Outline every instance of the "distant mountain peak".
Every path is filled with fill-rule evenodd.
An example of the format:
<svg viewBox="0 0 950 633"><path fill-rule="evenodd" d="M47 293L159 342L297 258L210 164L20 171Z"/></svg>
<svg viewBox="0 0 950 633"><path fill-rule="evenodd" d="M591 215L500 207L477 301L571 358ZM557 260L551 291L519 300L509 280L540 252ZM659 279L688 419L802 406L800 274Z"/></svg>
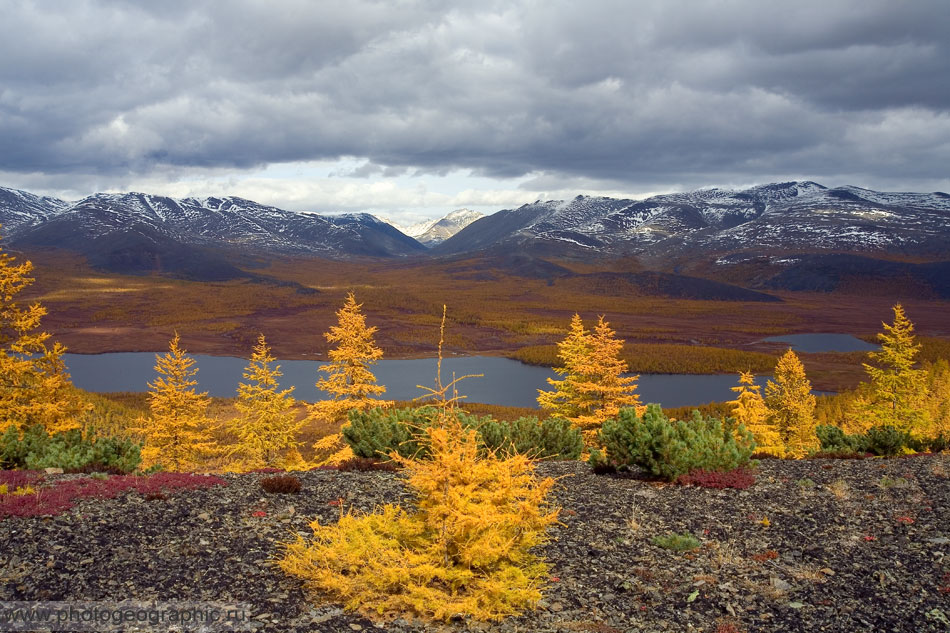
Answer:
<svg viewBox="0 0 950 633"><path fill-rule="evenodd" d="M463 208L450 212L441 218L428 220L404 228L396 226L406 234L415 238L421 243L432 246L449 238L473 222L485 216L479 212Z"/></svg>

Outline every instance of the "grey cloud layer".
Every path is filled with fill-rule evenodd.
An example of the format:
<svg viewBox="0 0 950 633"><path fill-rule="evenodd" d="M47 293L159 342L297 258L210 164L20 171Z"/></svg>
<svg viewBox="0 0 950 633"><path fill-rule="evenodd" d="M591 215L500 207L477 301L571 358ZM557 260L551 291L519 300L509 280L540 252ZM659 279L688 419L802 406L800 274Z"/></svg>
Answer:
<svg viewBox="0 0 950 633"><path fill-rule="evenodd" d="M874 182L945 179L950 157L950 6L945 0L902 3L868 0L837 2L522 2L518 3L241 1L223 3L82 1L32 3L13 0L0 3L0 171L56 174L151 174L191 167L253 167L267 163L357 156L371 162L360 174L369 176L403 168L439 172L466 167L494 177L544 173L645 185L675 182L688 185L804 175Z"/></svg>

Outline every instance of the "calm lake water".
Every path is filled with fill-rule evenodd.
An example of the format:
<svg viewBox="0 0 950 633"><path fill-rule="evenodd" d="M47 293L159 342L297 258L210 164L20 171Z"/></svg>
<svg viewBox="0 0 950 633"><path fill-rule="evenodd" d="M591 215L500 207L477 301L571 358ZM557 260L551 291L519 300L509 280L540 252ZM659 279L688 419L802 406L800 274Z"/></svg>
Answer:
<svg viewBox="0 0 950 633"><path fill-rule="evenodd" d="M459 393L470 401L508 406L536 407L537 389L549 389L546 378L557 376L550 369L526 365L507 358L473 356L443 359L443 382L450 382L453 375L481 374L485 376L466 379L459 384ZM150 352L90 354L65 354L65 360L76 386L92 392L145 391L157 375L154 369L156 354ZM731 387L737 385L737 375L692 375L642 374L639 379L637 392L644 403L659 403L667 407L687 406L732 399ZM426 393L416 385L434 386L436 359L412 359L408 360L382 360L373 369L378 381L387 388L384 398L408 400ZM233 397L248 360L240 358L192 355L197 362L199 389L217 397ZM283 375L279 381L283 388L295 386L294 396L305 401L316 401L326 396L315 387L320 361L279 361ZM756 377L763 385L768 376Z"/></svg>
<svg viewBox="0 0 950 633"><path fill-rule="evenodd" d="M806 353L833 352L871 351L879 349L878 345L872 344L848 334L830 334L793 334L769 337L762 340L768 342L777 342L786 343L791 346L794 351Z"/></svg>

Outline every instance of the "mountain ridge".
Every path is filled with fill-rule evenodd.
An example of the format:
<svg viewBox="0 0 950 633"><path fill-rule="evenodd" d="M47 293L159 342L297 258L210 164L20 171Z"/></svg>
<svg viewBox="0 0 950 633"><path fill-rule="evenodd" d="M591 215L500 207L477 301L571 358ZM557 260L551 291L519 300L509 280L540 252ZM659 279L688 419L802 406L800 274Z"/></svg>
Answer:
<svg viewBox="0 0 950 633"><path fill-rule="evenodd" d="M938 296L948 296L949 290L935 279L945 267L891 266L886 259L919 262L950 262L950 196L942 192L922 193L881 192L850 186L829 188L811 181L789 181L736 190L708 189L655 196L641 200L580 196L567 200L542 200L476 218L474 212L459 210L453 222L466 225L442 241L425 245L377 217L362 212L329 216L288 211L235 196L175 198L141 193L97 193L73 203L0 186L0 220L4 241L22 248L62 248L80 253L94 266L116 272L172 274L201 280L254 276L246 271L255 256L264 260L274 255L322 257L328 259L430 257L449 260L484 253L518 274L527 271L551 272L545 260L569 259L591 262L633 257L639 268L723 280L761 290L827 288L867 283L873 276L918 278ZM840 264L841 275L827 272Z"/></svg>
<svg viewBox="0 0 950 633"><path fill-rule="evenodd" d="M742 250L795 249L861 252L922 252L950 255L950 196L944 193L892 193L849 187L828 188L809 180L762 185L743 190L708 189L655 196L642 200L617 199L580 196L568 201L541 201L498 212L475 222L433 249L434 254L457 254L501 243L515 244L533 241L570 244L574 247L596 249L617 255L672 256L692 249L708 255Z"/></svg>

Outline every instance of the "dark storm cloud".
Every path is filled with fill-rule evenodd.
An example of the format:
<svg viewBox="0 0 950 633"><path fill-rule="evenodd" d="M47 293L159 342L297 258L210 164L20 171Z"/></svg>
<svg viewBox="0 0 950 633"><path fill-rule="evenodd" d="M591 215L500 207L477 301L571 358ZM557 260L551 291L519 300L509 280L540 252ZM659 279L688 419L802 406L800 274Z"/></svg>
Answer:
<svg viewBox="0 0 950 633"><path fill-rule="evenodd" d="M0 37L0 171L47 174L61 182L64 176L172 173L191 167L243 168L278 162L360 156L369 163L348 175L372 177L412 169L422 173L468 168L489 176L518 176L530 173L610 180L637 186L710 184L798 176L851 180L858 184L944 180L950 159L950 5L944 1L901 3L867 0L843 2L567 2L477 3L252 1L222 3L82 1L32 3L4 1Z"/></svg>

